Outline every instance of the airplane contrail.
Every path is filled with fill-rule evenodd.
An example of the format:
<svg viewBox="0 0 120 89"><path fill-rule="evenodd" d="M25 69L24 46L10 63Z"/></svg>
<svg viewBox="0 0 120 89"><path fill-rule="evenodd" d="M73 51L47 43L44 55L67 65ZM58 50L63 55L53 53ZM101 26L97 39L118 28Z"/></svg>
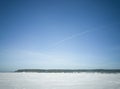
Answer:
<svg viewBox="0 0 120 89"><path fill-rule="evenodd" d="M66 41L79 36L82 35L83 35L91 31L92 30L86 30L86 31L79 33L75 34L65 38L65 39L59 41L54 44L56 46Z"/></svg>
<svg viewBox="0 0 120 89"><path fill-rule="evenodd" d="M87 30L73 35L67 37L55 43L54 46L58 46L58 45L67 41L68 40L72 39L76 37L81 36L87 33L94 31L99 31L101 29L107 28L109 26L113 26L117 24L120 24L120 23L113 23L115 24L110 24L106 26L107 25L99 27L98 29L96 28L92 28L92 30Z"/></svg>

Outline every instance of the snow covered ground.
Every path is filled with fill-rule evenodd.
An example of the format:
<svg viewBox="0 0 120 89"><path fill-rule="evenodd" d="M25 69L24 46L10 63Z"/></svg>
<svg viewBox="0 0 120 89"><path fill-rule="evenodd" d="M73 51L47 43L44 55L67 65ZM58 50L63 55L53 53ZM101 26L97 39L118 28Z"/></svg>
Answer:
<svg viewBox="0 0 120 89"><path fill-rule="evenodd" d="M120 89L120 73L116 74L112 74L90 73L0 73L0 89Z"/></svg>

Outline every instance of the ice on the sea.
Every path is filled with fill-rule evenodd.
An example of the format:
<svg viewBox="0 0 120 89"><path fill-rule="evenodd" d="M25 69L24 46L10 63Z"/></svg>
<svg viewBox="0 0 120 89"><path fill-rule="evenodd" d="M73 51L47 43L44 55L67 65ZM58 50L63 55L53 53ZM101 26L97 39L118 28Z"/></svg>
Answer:
<svg viewBox="0 0 120 89"><path fill-rule="evenodd" d="M0 73L0 89L120 89L120 73L116 74L94 73Z"/></svg>

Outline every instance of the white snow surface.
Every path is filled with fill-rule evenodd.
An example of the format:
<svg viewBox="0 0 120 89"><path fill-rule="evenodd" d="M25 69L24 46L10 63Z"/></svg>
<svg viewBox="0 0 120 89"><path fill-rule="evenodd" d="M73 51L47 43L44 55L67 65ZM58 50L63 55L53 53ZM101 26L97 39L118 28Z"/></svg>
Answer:
<svg viewBox="0 0 120 89"><path fill-rule="evenodd" d="M120 73L115 74L97 73L0 73L0 89L120 89Z"/></svg>

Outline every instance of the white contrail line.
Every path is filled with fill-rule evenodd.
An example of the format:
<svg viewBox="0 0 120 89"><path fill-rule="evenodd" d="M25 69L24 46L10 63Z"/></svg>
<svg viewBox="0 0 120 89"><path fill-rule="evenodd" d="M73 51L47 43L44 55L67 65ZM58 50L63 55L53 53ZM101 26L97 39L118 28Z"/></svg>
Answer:
<svg viewBox="0 0 120 89"><path fill-rule="evenodd" d="M85 34L91 31L92 30L89 30L76 34L70 36L65 38L65 39L59 41L55 43L55 47L56 46L66 41L71 39Z"/></svg>
<svg viewBox="0 0 120 89"><path fill-rule="evenodd" d="M63 43L68 40L72 39L76 37L81 36L87 33L94 31L99 31L100 29L104 30L103 29L108 27L109 26L113 26L117 24L117 25L120 24L120 23L113 23L115 24L110 24L106 26L107 25L103 26L102 26L98 28L92 28L92 30L87 30L73 35L67 37L62 40L59 41L54 44L54 46L58 46L58 45Z"/></svg>

